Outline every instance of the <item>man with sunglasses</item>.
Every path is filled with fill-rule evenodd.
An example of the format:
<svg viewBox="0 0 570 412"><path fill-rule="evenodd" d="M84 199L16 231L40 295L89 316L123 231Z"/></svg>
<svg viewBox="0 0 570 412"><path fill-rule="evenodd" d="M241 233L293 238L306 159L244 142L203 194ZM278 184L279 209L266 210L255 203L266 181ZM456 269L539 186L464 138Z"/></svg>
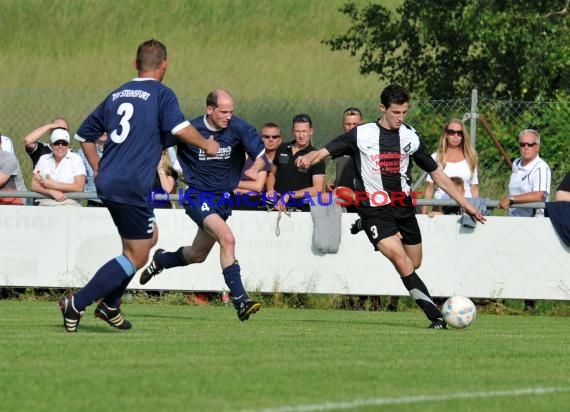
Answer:
<svg viewBox="0 0 570 412"><path fill-rule="evenodd" d="M519 133L519 148L521 156L513 162L512 171L508 187L508 194L501 199L499 203L499 208L504 209L509 209L508 215L520 217L544 217L544 208L539 208L535 209L531 208L512 208L511 205L516 204L535 202L544 202L549 198L551 181L551 170L547 163L539 156L540 144L540 136L539 132L533 129L525 129Z"/></svg>
<svg viewBox="0 0 570 412"><path fill-rule="evenodd" d="M537 130L531 129L525 129L519 133L518 143L519 142L520 157L513 162L512 171L508 187L508 194L501 199L498 206L502 209L508 209L508 215L518 217L544 217L544 208L516 208L510 207L514 204L534 202L543 202L548 200L550 194L551 176L551 170L547 163L539 157L540 143L540 134ZM524 311L532 313L537 313L536 304L534 300L524 300Z"/></svg>
<svg viewBox="0 0 570 412"><path fill-rule="evenodd" d="M84 165L80 156L74 153L69 150L70 137L68 131L63 128L55 128L51 134L51 153L42 155L39 159L34 169L31 184L31 190L45 195L49 197L48 199L40 199L36 201L40 206L80 206L80 203L73 199L68 199L65 193L70 192L83 192L86 178L86 171Z"/></svg>
<svg viewBox="0 0 570 412"><path fill-rule="evenodd" d="M265 147L265 153L270 162L273 162L277 148L281 145L282 141L280 128L277 124L272 122L267 122L269 123L264 124L260 130L260 134L263 143Z"/></svg>

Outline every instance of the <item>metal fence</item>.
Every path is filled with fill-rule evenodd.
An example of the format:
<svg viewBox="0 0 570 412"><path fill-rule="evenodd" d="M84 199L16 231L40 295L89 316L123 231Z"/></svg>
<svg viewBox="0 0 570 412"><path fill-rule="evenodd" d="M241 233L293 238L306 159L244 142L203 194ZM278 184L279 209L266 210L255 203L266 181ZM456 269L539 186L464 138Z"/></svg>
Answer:
<svg viewBox="0 0 570 412"><path fill-rule="evenodd" d="M435 151L442 125L449 117L459 117L470 123L473 118L473 133L480 156L480 180L493 179L498 181L492 184L506 188L510 171L499 152L491 141L490 134L481 121L481 115L510 158L518 157L517 137L520 130L530 127L536 127L544 134L541 155L551 165L553 190L570 168L567 154L570 146L566 124L570 113L570 102L537 102L501 101L467 96L463 99L447 100L413 100L407 121L417 129L430 149ZM30 179L32 165L24 150L23 138L30 131L58 116L68 119L72 133L109 91L90 91L0 90L0 133L11 137L27 183ZM379 115L379 102L375 100L282 100L278 99L258 100L237 99L234 112L258 128L268 120L281 125L285 142L290 136L291 120L295 114L306 113L312 117L315 129L314 146L321 146L341 132L341 116L345 108L357 106L361 109L367 121L375 120ZM189 118L203 114L205 104L204 99L179 94L180 105ZM559 143L553 148L549 143L549 136L557 135ZM416 171L415 179L422 175ZM74 142L72 146L77 148L78 144Z"/></svg>

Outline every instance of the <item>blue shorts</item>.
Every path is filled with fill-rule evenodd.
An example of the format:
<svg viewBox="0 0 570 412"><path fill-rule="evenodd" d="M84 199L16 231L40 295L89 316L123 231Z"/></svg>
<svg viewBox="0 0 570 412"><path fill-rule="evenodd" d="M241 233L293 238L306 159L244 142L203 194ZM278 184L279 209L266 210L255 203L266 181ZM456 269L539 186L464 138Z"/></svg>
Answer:
<svg viewBox="0 0 570 412"><path fill-rule="evenodd" d="M231 216L235 198L232 193L225 192L221 193L203 192L195 191L184 195L183 206L187 214L202 230L204 219L211 214L216 214L222 218L225 221Z"/></svg>
<svg viewBox="0 0 570 412"><path fill-rule="evenodd" d="M152 238L154 232L155 220L154 211L152 207L141 207L118 203L106 200L103 200L104 204L108 209L121 237L125 239L148 239Z"/></svg>

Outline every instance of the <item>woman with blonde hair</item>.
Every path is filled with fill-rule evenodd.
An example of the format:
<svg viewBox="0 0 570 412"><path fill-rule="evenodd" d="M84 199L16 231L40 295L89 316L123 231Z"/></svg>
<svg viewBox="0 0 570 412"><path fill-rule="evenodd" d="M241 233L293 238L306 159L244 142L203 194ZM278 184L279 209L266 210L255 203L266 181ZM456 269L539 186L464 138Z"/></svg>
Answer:
<svg viewBox="0 0 570 412"><path fill-rule="evenodd" d="M447 176L452 177L460 177L464 183L464 196L467 198L479 197L478 176L477 168L478 160L478 156L474 146L469 137L468 131L460 119L453 118L446 122L443 127L438 146L437 152L433 153L432 157ZM434 183L429 174L426 179L427 184L424 190L424 199L450 199L448 195L441 189L437 188L434 194ZM428 206L422 206L421 213L425 215L428 211Z"/></svg>

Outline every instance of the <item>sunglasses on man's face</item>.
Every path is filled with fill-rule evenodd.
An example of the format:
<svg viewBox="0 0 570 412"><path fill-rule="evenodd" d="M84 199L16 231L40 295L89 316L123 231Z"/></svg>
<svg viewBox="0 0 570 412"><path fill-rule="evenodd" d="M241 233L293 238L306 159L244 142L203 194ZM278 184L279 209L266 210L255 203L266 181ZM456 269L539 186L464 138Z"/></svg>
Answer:
<svg viewBox="0 0 570 412"><path fill-rule="evenodd" d="M69 144L68 142L64 141L57 141L53 143L53 146L68 146Z"/></svg>
<svg viewBox="0 0 570 412"><path fill-rule="evenodd" d="M278 135L262 135L260 136L264 139L272 139L270 140L278 139L282 136Z"/></svg>
<svg viewBox="0 0 570 412"><path fill-rule="evenodd" d="M531 143L525 142L519 142L519 144L520 148L529 147L533 147L537 145L539 143L535 142Z"/></svg>

